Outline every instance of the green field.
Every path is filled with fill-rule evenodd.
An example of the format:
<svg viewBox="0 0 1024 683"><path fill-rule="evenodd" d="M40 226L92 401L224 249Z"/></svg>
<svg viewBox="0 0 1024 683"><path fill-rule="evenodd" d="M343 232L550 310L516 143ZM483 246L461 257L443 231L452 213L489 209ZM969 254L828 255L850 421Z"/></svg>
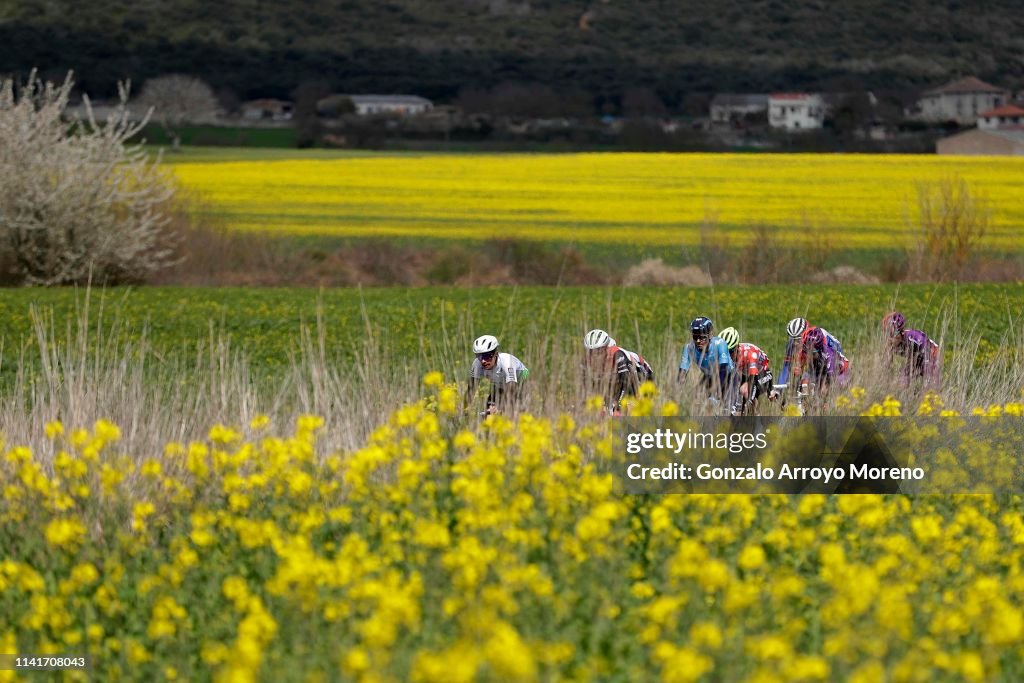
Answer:
<svg viewBox="0 0 1024 683"><path fill-rule="evenodd" d="M801 314L833 332L856 352L859 341L869 338L893 300L913 325L935 334L948 323L947 334L978 336L983 360L1007 343L1007 335L1018 334L1024 283L1013 284L954 286L830 286L809 290L792 287L674 288L503 288L341 289L337 290L157 288L93 291L88 298L90 326L112 331L113 337L130 343L144 337L159 357L188 359L213 336L224 337L248 356L254 374L272 376L298 351L301 327L316 330L319 316L330 356L340 363L352 363L371 339L386 356L418 372L434 369L462 372L471 357L469 342L480 333L495 333L509 350L525 353L572 352L587 328L605 326L622 344L669 363L687 337L686 324L698 314L712 317L718 329L735 325L747 339L761 345L773 359L781 358L786 320ZM88 300L82 290L8 290L0 303L0 316L5 321L2 375L9 379L15 371L21 347L34 345L31 310L53 314L54 329L61 338Z"/></svg>

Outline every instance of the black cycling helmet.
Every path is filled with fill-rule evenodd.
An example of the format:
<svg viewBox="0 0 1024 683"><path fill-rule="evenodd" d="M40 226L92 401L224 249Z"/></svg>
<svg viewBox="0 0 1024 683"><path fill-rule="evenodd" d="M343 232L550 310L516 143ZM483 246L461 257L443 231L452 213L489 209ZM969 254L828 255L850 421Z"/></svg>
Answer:
<svg viewBox="0 0 1024 683"><path fill-rule="evenodd" d="M690 325L691 332L693 336L708 336L711 334L713 327L713 322L708 318L701 316L699 316L692 321Z"/></svg>

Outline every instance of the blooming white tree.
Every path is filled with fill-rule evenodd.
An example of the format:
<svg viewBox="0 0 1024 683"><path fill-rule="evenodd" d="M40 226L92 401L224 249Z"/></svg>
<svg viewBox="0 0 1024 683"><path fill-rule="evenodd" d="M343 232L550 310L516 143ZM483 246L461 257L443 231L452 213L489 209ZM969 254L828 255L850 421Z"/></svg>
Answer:
<svg viewBox="0 0 1024 683"><path fill-rule="evenodd" d="M96 121L87 97L84 118L69 118L66 111L73 83L70 73L62 84L41 81L33 71L26 83L18 86L11 80L0 80L0 250L5 250L18 278L26 284L53 285L82 283L90 279L112 283L138 280L172 262L173 253L166 229L170 220L168 207L176 189L169 173L139 145L128 144L146 122L130 122L127 109L128 84L120 85L120 103L102 124Z"/></svg>
<svg viewBox="0 0 1024 683"><path fill-rule="evenodd" d="M172 140L172 148L177 151L180 146L180 130L185 123L205 123L215 120L218 108L218 103L212 88L202 80L191 76L180 74L169 74L146 80L138 101L143 107L152 109L152 119L161 125Z"/></svg>

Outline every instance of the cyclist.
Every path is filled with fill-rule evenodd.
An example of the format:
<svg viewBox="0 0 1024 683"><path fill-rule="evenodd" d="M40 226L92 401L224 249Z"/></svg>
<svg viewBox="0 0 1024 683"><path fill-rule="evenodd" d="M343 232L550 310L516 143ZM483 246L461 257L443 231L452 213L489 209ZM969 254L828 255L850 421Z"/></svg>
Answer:
<svg viewBox="0 0 1024 683"><path fill-rule="evenodd" d="M717 336L711 336L714 328L712 320L700 315L692 321L690 325L692 340L684 346L676 381L681 381L688 375L691 365L696 365L702 373L701 384L707 391L712 403L717 404L719 397L724 397L729 377L735 368L726 343ZM717 386L718 397L712 396Z"/></svg>
<svg viewBox="0 0 1024 683"><path fill-rule="evenodd" d="M821 329L825 336L826 341L832 350L842 355L842 346L838 339L822 328L817 328L809 324L805 318L799 317L788 321L786 328L789 339L786 346L784 362L778 381L778 387L787 387L791 369L798 354L802 353L803 347L803 339L808 331L814 329Z"/></svg>
<svg viewBox="0 0 1024 683"><path fill-rule="evenodd" d="M905 328L905 317L898 311L887 313L882 322L883 330L887 337L890 364L896 356L903 359L904 380L909 383L914 377L923 379L926 385L937 388L941 380L940 346L921 330Z"/></svg>
<svg viewBox="0 0 1024 683"><path fill-rule="evenodd" d="M812 385L819 396L824 397L834 380L841 385L846 383L849 366L849 361L842 353L837 339L834 344L828 342L831 335L821 328L810 327L802 335L796 361L792 369L801 395L807 395Z"/></svg>
<svg viewBox="0 0 1024 683"><path fill-rule="evenodd" d="M606 410L613 415L621 415L621 401L626 395L635 396L640 385L647 381L653 381L654 373L648 362L639 354L619 347L606 331L599 329L588 331L584 338L584 345L587 351L584 371L590 385L594 386L605 396Z"/></svg>
<svg viewBox="0 0 1024 683"><path fill-rule="evenodd" d="M734 387L732 415L736 416L755 411L758 397L764 393L771 402L779 396L773 385L773 379L768 356L756 345L749 343L740 343L738 331L732 327L722 330L719 336L726 344L735 367L733 382Z"/></svg>
<svg viewBox="0 0 1024 683"><path fill-rule="evenodd" d="M523 383L529 375L527 367L517 358L511 354L498 351L499 343L496 337L489 335L482 335L473 342L473 351L476 356L471 367L467 389L463 405L467 408L481 379L487 379L492 383L483 415L488 415L500 412L514 413L522 397Z"/></svg>

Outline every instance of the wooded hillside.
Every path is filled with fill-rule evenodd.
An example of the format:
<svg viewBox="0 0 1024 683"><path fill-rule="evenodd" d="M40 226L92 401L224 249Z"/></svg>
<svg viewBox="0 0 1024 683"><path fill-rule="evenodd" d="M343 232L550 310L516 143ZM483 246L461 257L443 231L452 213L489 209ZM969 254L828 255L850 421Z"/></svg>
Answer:
<svg viewBox="0 0 1024 683"><path fill-rule="evenodd" d="M987 0L982 2L907 0L896 5L880 0L811 1L797 4L774 0L704 3L651 0L578 2L523 0L222 0L95 0L85 3L62 0L6 0L0 4L0 71L19 72L38 65L48 76L73 68L82 88L100 94L111 92L117 79L131 77L135 83L169 71L194 74L241 98L288 95L300 84L320 79L331 89L355 92L413 92L441 100L453 98L460 88L489 88L506 81L544 83L556 87L576 87L597 98L615 97L631 86L652 87L669 105L678 107L688 93L844 87L893 88L927 87L970 73L1008 88L1024 87L1024 16L1015 0Z"/></svg>

